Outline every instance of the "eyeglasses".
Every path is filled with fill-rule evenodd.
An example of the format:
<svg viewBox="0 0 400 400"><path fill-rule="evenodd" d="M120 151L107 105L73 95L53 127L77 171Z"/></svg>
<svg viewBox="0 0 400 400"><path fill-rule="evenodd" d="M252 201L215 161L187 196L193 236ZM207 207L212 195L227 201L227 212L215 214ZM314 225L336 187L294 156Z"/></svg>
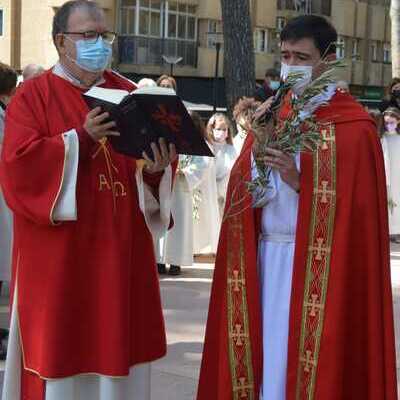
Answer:
<svg viewBox="0 0 400 400"><path fill-rule="evenodd" d="M117 36L118 35L114 32L108 31L103 32L91 31L88 31L84 32L63 32L63 34L68 35L82 35L84 40L90 43L95 43L99 40L100 35L104 41L110 44L112 44L115 40Z"/></svg>

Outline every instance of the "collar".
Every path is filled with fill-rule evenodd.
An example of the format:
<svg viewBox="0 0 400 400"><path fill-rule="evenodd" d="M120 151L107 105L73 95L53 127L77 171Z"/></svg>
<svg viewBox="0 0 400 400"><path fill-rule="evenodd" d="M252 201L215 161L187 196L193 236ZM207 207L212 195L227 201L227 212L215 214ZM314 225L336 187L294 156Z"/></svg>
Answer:
<svg viewBox="0 0 400 400"><path fill-rule="evenodd" d="M83 89L88 89L90 88L77 78L72 75L59 61L53 68L52 73L68 81L75 86L76 86ZM100 85L106 82L105 81L103 75L98 81L94 83L91 87Z"/></svg>
<svg viewBox="0 0 400 400"><path fill-rule="evenodd" d="M6 110L6 106L1 100L0 102L0 109L4 111Z"/></svg>

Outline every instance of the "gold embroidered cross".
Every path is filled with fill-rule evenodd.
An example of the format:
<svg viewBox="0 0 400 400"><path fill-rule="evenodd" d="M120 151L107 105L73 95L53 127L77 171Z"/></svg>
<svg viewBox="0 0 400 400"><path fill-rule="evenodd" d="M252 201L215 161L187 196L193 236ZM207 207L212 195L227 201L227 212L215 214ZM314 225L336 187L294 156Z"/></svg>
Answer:
<svg viewBox="0 0 400 400"><path fill-rule="evenodd" d="M309 350L306 351L306 356L305 358L303 357L299 360L304 363L304 371L308 373L310 372L310 366L316 367L316 363L312 356L312 352Z"/></svg>
<svg viewBox="0 0 400 400"><path fill-rule="evenodd" d="M311 308L309 315L313 317L317 316L316 315L316 311L318 310L322 310L323 309L323 305L319 303L318 302L318 295L316 294L312 294L311 297L312 301L307 303L306 304L307 307Z"/></svg>
<svg viewBox="0 0 400 400"><path fill-rule="evenodd" d="M236 387L234 387L234 391L236 392L240 392L239 394L240 398L248 398L248 391L252 390L254 385L246 384L246 378L244 377L239 378L239 379Z"/></svg>
<svg viewBox="0 0 400 400"><path fill-rule="evenodd" d="M325 129L321 131L321 132L323 139L321 147L322 151L323 149L324 151L329 149L328 143L326 142L333 142L334 140L335 139L331 136L328 137L327 134L327 130Z"/></svg>
<svg viewBox="0 0 400 400"><path fill-rule="evenodd" d="M329 182L327 181L321 181L322 189L317 189L313 192L316 194L320 194L322 195L321 199L321 203L322 203L326 204L328 201L328 197L326 196L331 195L331 196L335 195L335 191L329 190L328 189Z"/></svg>
<svg viewBox="0 0 400 400"><path fill-rule="evenodd" d="M322 255L330 252L330 248L326 247L323 246L324 242L324 239L322 238L318 238L317 241L317 246L311 246L309 249L310 251L315 252L315 259L319 261L323 260L322 259Z"/></svg>
<svg viewBox="0 0 400 400"><path fill-rule="evenodd" d="M239 271L237 270L233 270L233 274L234 278L233 279L231 278L228 279L228 282L231 286L233 283L233 290L236 292L240 291L240 285L244 285L245 283L245 279L239 279Z"/></svg>
<svg viewBox="0 0 400 400"><path fill-rule="evenodd" d="M232 333L231 331L231 338L234 339L235 342L237 346L242 346L243 344L243 340L241 339L244 339L248 337L248 335L243 332L242 331L242 325L238 324L235 325L235 329Z"/></svg>

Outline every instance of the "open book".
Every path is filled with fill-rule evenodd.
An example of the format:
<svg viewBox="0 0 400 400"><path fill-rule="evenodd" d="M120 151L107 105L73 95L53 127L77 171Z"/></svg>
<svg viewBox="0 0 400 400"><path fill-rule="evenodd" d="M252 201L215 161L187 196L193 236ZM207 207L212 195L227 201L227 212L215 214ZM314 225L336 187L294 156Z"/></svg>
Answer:
<svg viewBox="0 0 400 400"><path fill-rule="evenodd" d="M116 122L116 130L122 135L118 137L109 136L109 139L114 149L118 152L138 159L142 158L143 150L150 156L152 155L150 144L153 142L158 143L159 138L165 138L167 143L174 143L179 154L195 155L213 157L213 154L200 132L196 130L191 118L182 102L172 89L156 87L138 89L131 93L123 90L94 87L82 95L91 110L99 105L103 111L110 112L110 119Z"/></svg>

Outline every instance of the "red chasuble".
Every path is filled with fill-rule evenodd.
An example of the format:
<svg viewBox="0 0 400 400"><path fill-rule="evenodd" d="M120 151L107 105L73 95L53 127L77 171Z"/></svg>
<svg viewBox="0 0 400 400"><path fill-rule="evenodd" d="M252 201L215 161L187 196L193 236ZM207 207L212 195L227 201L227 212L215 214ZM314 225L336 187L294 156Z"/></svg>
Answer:
<svg viewBox="0 0 400 400"><path fill-rule="evenodd" d="M287 374L287 400L352 400L356 399L397 400L394 338L387 215L387 201L383 157L375 126L367 114L349 95L337 92L328 106L322 107L316 113L324 140L316 154L301 154L301 182L294 262L289 329L289 348ZM243 150L232 171L215 269L198 394L198 400L259 399L263 365L260 285L257 269L257 244L260 231L261 210L251 209L251 198L245 188L244 181L251 179L250 163L252 139L249 134ZM282 111L282 119L289 110Z"/></svg>
<svg viewBox="0 0 400 400"><path fill-rule="evenodd" d="M130 366L157 359L166 353L165 335L152 239L139 206L135 177L136 161L115 153L108 143L102 145L91 140L82 127L89 110L81 95L81 90L50 71L22 85L9 107L6 119L6 130L1 162L1 181L7 201L15 216L15 230L13 260L14 282L18 289L17 302L24 367L42 378L60 378L79 374L94 373L112 376L128 376ZM61 134L75 128L79 137L79 163L76 192L78 221L54 223L51 216L62 182L66 155ZM106 72L103 87L133 90L134 84L110 72ZM148 182L156 192L160 178L148 177Z"/></svg>

